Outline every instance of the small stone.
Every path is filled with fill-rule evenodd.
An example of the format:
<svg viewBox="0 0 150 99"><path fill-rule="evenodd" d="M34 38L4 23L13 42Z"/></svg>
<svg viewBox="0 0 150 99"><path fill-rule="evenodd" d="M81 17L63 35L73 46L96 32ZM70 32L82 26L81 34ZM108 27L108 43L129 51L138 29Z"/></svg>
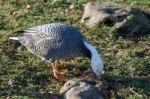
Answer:
<svg viewBox="0 0 150 99"><path fill-rule="evenodd" d="M31 7L28 3L26 7L28 9Z"/></svg>
<svg viewBox="0 0 150 99"><path fill-rule="evenodd" d="M17 14L14 10L13 15L14 16Z"/></svg>
<svg viewBox="0 0 150 99"><path fill-rule="evenodd" d="M8 81L8 85L11 85L15 82L13 81L15 80L11 79Z"/></svg>
<svg viewBox="0 0 150 99"><path fill-rule="evenodd" d="M74 9L74 5L70 5L69 9Z"/></svg>

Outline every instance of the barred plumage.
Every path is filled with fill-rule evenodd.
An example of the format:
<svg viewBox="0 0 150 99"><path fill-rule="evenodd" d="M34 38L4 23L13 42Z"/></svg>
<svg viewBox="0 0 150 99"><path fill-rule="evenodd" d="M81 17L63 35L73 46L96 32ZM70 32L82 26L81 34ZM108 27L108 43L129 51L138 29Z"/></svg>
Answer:
<svg viewBox="0 0 150 99"><path fill-rule="evenodd" d="M85 40L85 39L79 31L71 26L64 24L56 23L53 23L49 24L41 25L26 29L22 35L20 36L19 37L19 41L25 46L26 46L29 51L35 55L40 56L38 57L44 58L47 60L55 60L73 58L79 56L87 56L89 53L85 46L83 44L83 40Z"/></svg>

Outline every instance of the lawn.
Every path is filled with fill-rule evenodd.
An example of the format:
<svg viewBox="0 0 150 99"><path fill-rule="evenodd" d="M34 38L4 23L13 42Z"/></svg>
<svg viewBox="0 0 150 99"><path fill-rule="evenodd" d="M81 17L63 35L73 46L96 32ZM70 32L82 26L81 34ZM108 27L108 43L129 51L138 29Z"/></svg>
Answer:
<svg viewBox="0 0 150 99"><path fill-rule="evenodd" d="M37 25L55 22L59 22L68 24L72 25L81 31L91 44L94 45L100 54L107 68L106 74L108 79L111 84L117 79L124 78L123 86L125 87L118 91L119 99L150 99L150 36L149 34L132 39L125 38L121 37L116 37L117 34L114 28L102 24L96 27L89 29L85 26L79 23L81 19L83 12L83 4L89 1L93 1L93 0L1 0L0 3L0 98L17 99L47 98L49 92L58 93L62 85L53 77L52 72L52 68L48 62L42 61L28 52L25 47L21 45L16 42L13 42L8 39L11 36L17 36L19 33L16 32L32 26ZM88 59L80 57L75 59L73 64L67 64L62 61L61 64L62 68L66 68L69 69L69 73L68 78L74 78L79 77L86 72L90 70L90 63ZM140 9L146 12L150 12L150 0L111 0L112 2L119 3L132 6ZM115 95L111 98L118 98ZM100 1L108 1L110 0L98 0ZM73 9L69 9L72 4Z"/></svg>

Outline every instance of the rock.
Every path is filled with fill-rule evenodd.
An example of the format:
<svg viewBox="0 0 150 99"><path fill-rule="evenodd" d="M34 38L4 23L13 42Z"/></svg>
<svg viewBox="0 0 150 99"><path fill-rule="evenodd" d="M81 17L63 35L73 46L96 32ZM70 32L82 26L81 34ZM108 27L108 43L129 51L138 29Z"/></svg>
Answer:
<svg viewBox="0 0 150 99"><path fill-rule="evenodd" d="M103 99L102 95L100 93L97 88L86 81L80 80L71 80L69 81L64 85L60 91L60 92L62 98L60 99Z"/></svg>
<svg viewBox="0 0 150 99"><path fill-rule="evenodd" d="M139 33L146 33L150 31L150 21L147 16L143 12L138 9L124 6L122 5L111 3L102 3L90 2L86 4L84 13L81 20L81 23L83 23L90 28L99 24L99 23L103 23L109 25L109 26L113 26L117 29L118 33L122 36L136 36L138 32Z"/></svg>

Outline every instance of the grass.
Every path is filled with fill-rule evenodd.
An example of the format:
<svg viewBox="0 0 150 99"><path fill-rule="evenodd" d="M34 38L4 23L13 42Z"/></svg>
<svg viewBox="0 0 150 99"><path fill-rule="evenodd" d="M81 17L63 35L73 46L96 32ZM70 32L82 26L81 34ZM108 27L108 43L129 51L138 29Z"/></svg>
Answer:
<svg viewBox="0 0 150 99"><path fill-rule="evenodd" d="M80 24L80 20L83 13L83 9L82 5L91 0L69 0L65 1L53 0L38 0L40 1L32 0L2 0L0 3L0 98L10 98L14 99L23 98L27 99L36 98L45 98L49 96L48 92L58 93L62 85L56 81L53 77L51 68L48 63L40 60L39 58L35 57L28 52L25 47L7 39L11 36L15 36L19 34L15 32L35 25L56 22L60 22L70 24L82 31L83 35L85 35L89 42L96 47L105 63L108 68L106 74L112 84L116 80L123 77L124 79L123 85L126 87L122 88L124 89L117 91L121 98L130 99L146 99L150 98L150 39L150 35L140 37L138 41L132 41L121 37L115 38L116 32L113 27L109 27L105 25L101 25L95 28L89 29L84 26ZM69 68L69 78L73 78L81 76L81 74L75 71L85 72L90 68L89 60L83 58L79 58L75 60L75 64L67 64L61 63L62 68ZM150 0L112 0L112 2L121 3L135 7L148 12L150 11ZM68 9L70 5L74 5L74 9ZM9 84L9 80L13 82L13 85Z"/></svg>

